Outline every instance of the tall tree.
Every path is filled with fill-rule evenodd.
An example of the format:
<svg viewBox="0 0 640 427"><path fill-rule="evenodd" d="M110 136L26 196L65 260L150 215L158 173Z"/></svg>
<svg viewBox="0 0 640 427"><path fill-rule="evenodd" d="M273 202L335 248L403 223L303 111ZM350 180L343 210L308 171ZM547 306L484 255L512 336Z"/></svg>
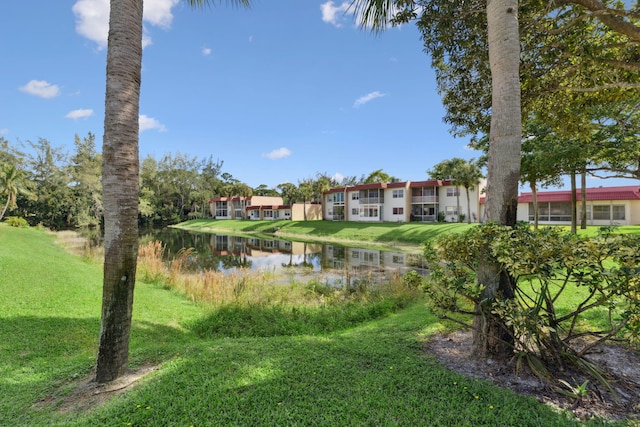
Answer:
<svg viewBox="0 0 640 427"><path fill-rule="evenodd" d="M37 142L29 142L32 150L28 157L29 178L32 184L35 197L25 203L25 208L30 212L29 221L33 221L37 224L41 223L44 226L57 229L74 226L73 217L75 212L71 195L70 179L67 156L60 147L54 147L47 139L39 138Z"/></svg>
<svg viewBox="0 0 640 427"><path fill-rule="evenodd" d="M282 197L285 204L290 205L296 202L298 195L298 191L296 185L292 183L286 182L277 185L277 188L280 192L281 197Z"/></svg>
<svg viewBox="0 0 640 427"><path fill-rule="evenodd" d="M95 380L100 383L112 381L126 372L128 362L129 342L137 261L138 243L139 156L138 149L140 85L141 81L143 0L111 0L107 58L105 113L103 144L103 173L102 177L104 216L104 273L100 337L95 376Z"/></svg>
<svg viewBox="0 0 640 427"><path fill-rule="evenodd" d="M395 179L381 169L379 169L372 172L365 178L364 177L363 183L367 184L374 183L386 183L390 182Z"/></svg>
<svg viewBox="0 0 640 427"><path fill-rule="evenodd" d="M485 205L485 220L511 226L516 223L516 217L522 129L521 118L521 99L519 73L520 45L518 22L518 0L487 0L486 7L489 61L492 87L491 120L489 135L487 194ZM499 265L489 259L487 247L480 256L481 261L478 270L478 283L484 285L482 303L475 307L474 326L474 348L480 354L507 354L512 350L509 329L502 319L492 314L490 305L499 293L506 298L512 298L514 294L513 281ZM414 6L414 1L372 0L354 0L353 5L362 25L378 30L383 29L397 10L395 5L406 11ZM409 10L409 15L416 13Z"/></svg>
<svg viewBox="0 0 640 427"><path fill-rule="evenodd" d="M24 172L13 164L4 164L4 166L0 171L0 195L6 198L4 205L0 209L0 221L3 218L8 208L14 209L17 205L17 198L19 194L31 195L31 191L29 189L29 185Z"/></svg>
<svg viewBox="0 0 640 427"><path fill-rule="evenodd" d="M522 184L528 184L532 192L534 225L534 229L538 230L539 218L539 209L537 197L538 187L546 188L550 186L557 186L561 185L561 176L562 172L559 156L553 151L559 147L557 139L551 129L543 123L535 120L528 120L522 146L521 173L520 179Z"/></svg>
<svg viewBox="0 0 640 427"><path fill-rule="evenodd" d="M101 155L96 151L95 142L95 136L90 133L85 137L81 138L75 134L75 152L71 159L70 172L72 184L72 189L75 208L75 214L74 223L78 226L94 226L99 224L102 216L102 198L100 182L101 172Z"/></svg>
<svg viewBox="0 0 640 427"><path fill-rule="evenodd" d="M138 146L140 86L141 80L143 12L143 0L111 0L107 57L104 135L103 140L103 195L105 230L105 255L101 323L99 345L96 367L95 380L100 383L108 382L121 376L127 369L130 331L137 260L138 238L139 154ZM204 0L188 0L189 5L200 6L209 2ZM250 0L237 0L241 5L248 5Z"/></svg>
<svg viewBox="0 0 640 427"><path fill-rule="evenodd" d="M470 192L474 190L480 183L480 179L483 178L480 162L474 159L472 159L464 163L456 170L455 179L458 184L465 188L467 211L467 223L471 223L471 207Z"/></svg>
<svg viewBox="0 0 640 427"><path fill-rule="evenodd" d="M308 178L301 181L298 185L298 193L302 199L303 203L304 213L303 211L304 220L307 221L307 210L306 206L307 202L312 201L314 196L314 183L313 179Z"/></svg>

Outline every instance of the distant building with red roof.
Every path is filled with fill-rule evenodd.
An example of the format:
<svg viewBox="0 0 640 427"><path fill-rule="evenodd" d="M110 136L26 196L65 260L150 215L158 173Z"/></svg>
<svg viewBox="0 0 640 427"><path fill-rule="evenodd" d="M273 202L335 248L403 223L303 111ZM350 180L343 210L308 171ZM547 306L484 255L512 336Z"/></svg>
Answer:
<svg viewBox="0 0 640 427"><path fill-rule="evenodd" d="M586 189L586 198L587 224L592 225L633 225L640 224L640 185L633 186L599 187ZM570 190L561 190L557 191L543 191L537 192L539 223L544 224L570 224L572 209L571 203L572 197ZM534 221L533 195L530 191L520 195L518 199L518 220L525 221ZM577 189L577 210L579 218L581 210L581 190Z"/></svg>

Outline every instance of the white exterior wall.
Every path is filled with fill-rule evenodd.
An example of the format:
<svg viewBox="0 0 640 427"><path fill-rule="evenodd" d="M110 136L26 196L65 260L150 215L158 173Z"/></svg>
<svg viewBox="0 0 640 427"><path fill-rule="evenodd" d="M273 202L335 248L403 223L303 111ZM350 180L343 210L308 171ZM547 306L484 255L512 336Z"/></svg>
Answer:
<svg viewBox="0 0 640 427"><path fill-rule="evenodd" d="M349 221L360 221L361 219L359 215L359 207L360 207L359 200L352 200L353 195L359 195L359 191L350 191L346 193L346 197L345 201L347 208L346 206L347 211L345 213L345 218ZM352 214L354 208L358 213Z"/></svg>
<svg viewBox="0 0 640 427"><path fill-rule="evenodd" d="M455 186L443 186L439 191L439 211L445 213L445 221L450 222L458 222L459 215L464 215L464 222L467 222L468 209L466 189L460 185L459 189L459 210L457 215L447 214L447 206L455 208L458 204L458 199L456 195L447 196L447 189L451 189L455 192ZM481 215L478 204L480 198L479 193L484 187L482 183L480 185L469 191L470 211L471 215L471 222L479 222Z"/></svg>
<svg viewBox="0 0 640 427"><path fill-rule="evenodd" d="M528 222L529 220L529 203L518 203L517 208L517 215L516 217L517 221L524 221Z"/></svg>
<svg viewBox="0 0 640 427"><path fill-rule="evenodd" d="M411 197L406 188L389 188L385 189L384 198L384 204L381 208L383 209L383 215L382 217L385 222L404 222L406 217L407 197ZM402 191L402 197L393 198L394 191ZM396 214L393 213L394 208L398 209L402 208L402 214Z"/></svg>

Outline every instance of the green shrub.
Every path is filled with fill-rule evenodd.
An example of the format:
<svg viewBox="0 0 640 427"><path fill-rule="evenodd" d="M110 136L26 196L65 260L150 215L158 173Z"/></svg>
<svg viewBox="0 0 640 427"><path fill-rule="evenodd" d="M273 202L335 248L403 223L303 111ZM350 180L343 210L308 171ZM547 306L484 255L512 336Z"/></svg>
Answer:
<svg viewBox="0 0 640 427"><path fill-rule="evenodd" d="M28 228L29 226L28 222L23 218L14 216L10 216L6 218L7 225L8 224L13 227L22 228Z"/></svg>
<svg viewBox="0 0 640 427"><path fill-rule="evenodd" d="M516 298L506 299L499 296L492 302L492 313L500 317L509 326L518 360L527 360L539 373L548 374L545 367L564 369L564 365L572 365L602 380L598 371L582 357L596 345L615 338L636 344L640 342L640 235L616 235L609 229L604 229L594 238L579 237L556 228L543 228L534 232L527 223L512 228L486 223L463 234L448 236L424 247L431 273L426 289L432 308L445 317L451 318L450 313L474 314L473 308L479 305L483 287L475 281L481 247L488 247L491 261L499 264L513 278ZM586 344L577 344L584 337L592 337Z"/></svg>
<svg viewBox="0 0 640 427"><path fill-rule="evenodd" d="M418 273L414 270L410 270L402 276L402 282L407 288L412 289L416 289L421 288L424 282L424 278Z"/></svg>

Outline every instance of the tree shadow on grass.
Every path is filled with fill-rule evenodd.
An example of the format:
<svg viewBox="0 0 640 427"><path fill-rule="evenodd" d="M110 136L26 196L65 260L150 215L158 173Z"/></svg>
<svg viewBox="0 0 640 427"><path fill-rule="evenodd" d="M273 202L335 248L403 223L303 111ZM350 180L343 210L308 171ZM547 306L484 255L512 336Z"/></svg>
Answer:
<svg viewBox="0 0 640 427"><path fill-rule="evenodd" d="M79 383L91 380L97 352L100 323L99 318L77 318L22 316L0 319L0 397L0 425L29 425L38 424L37 420L52 414L51 409L61 404L64 396L72 392ZM144 368L184 349L189 332L176 328L134 320L131 333L130 360L134 368Z"/></svg>

